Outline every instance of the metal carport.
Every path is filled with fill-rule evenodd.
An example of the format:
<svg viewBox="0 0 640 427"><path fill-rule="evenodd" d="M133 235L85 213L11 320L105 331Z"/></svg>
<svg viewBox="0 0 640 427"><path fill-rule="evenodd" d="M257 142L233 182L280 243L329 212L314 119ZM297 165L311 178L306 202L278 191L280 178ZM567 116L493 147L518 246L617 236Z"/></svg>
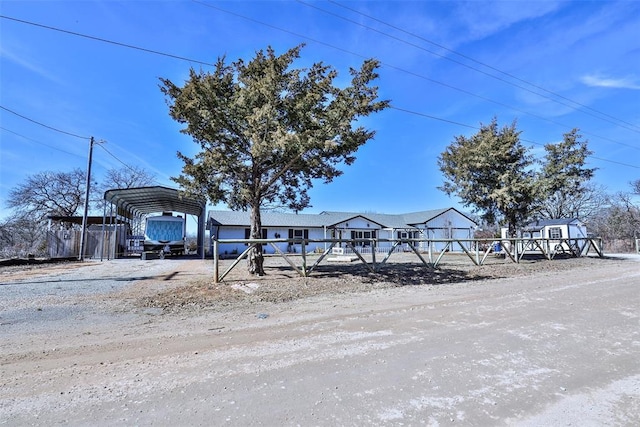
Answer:
<svg viewBox="0 0 640 427"><path fill-rule="evenodd" d="M183 193L176 189L160 186L151 187L143 187L107 190L104 195L105 204L104 217L107 218L107 204L116 207L116 217L131 220L136 217L141 219L148 214L168 211L182 213L197 216L197 238L198 246L197 253L204 259L205 249L204 241L205 237L206 209L206 201L187 197Z"/></svg>

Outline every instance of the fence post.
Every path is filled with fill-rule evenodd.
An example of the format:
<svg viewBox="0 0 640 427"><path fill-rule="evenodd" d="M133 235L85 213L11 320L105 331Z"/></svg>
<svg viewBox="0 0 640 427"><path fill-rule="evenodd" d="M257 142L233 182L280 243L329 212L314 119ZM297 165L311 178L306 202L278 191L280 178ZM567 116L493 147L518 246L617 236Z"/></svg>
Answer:
<svg viewBox="0 0 640 427"><path fill-rule="evenodd" d="M303 277L307 277L307 272L306 253L306 241L303 239L301 243L302 261L302 267Z"/></svg>
<svg viewBox="0 0 640 427"><path fill-rule="evenodd" d="M480 248L479 242L476 240L473 242L475 247L475 251L476 265L480 265L480 258L479 254Z"/></svg>
<svg viewBox="0 0 640 427"><path fill-rule="evenodd" d="M219 266L218 251L219 253L218 246L218 242L217 238L213 238L213 249L214 271L214 283L218 284L219 280Z"/></svg>
<svg viewBox="0 0 640 427"><path fill-rule="evenodd" d="M377 247L376 243L377 239L371 239L372 257L372 262L374 271L378 270L377 269L376 260L376 253Z"/></svg>

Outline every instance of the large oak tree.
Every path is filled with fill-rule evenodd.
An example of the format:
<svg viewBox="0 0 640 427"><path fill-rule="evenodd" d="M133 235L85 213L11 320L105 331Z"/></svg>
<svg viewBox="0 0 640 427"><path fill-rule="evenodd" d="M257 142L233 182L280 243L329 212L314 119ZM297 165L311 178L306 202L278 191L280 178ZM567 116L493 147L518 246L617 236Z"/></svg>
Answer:
<svg viewBox="0 0 640 427"><path fill-rule="evenodd" d="M320 61L307 68L293 68L294 61L298 59L303 45L299 45L278 56L271 47L259 52L248 63L241 59L228 65L224 57L218 60L213 72L190 70L189 78L182 87L166 79L161 79L161 90L168 97L170 116L186 126L181 132L191 136L201 151L193 158L177 153L184 162L182 174L174 179L190 194L207 197L212 203L225 202L232 210L250 210L251 225L250 236L254 239L261 238L261 208L275 203L297 211L310 205L308 191L316 180L329 182L342 173L338 166L353 164L356 150L374 136L374 132L356 124L358 119L386 108L389 101L378 100L378 88L370 83L377 78L378 60L365 60L359 70L351 69L350 85L341 89L334 84L338 71ZM257 245L249 255L249 272L264 275L262 245Z"/></svg>

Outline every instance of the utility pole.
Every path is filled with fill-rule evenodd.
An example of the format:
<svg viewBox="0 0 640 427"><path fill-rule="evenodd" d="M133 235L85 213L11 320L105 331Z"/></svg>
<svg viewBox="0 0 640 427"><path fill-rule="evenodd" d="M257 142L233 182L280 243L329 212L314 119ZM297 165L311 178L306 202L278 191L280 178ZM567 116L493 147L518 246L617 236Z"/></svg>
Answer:
<svg viewBox="0 0 640 427"><path fill-rule="evenodd" d="M93 135L90 139L90 142L88 160L87 173L85 194L84 207L81 236L80 239L80 251L78 259L81 261L84 260L84 256L86 241L85 236L87 229L87 219L89 203L91 175L92 159L94 140Z"/></svg>

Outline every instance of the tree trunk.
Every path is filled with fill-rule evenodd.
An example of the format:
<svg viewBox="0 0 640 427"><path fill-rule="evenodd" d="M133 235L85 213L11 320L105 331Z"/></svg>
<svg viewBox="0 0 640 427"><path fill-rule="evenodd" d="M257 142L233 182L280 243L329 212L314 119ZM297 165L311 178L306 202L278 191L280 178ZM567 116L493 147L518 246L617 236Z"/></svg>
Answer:
<svg viewBox="0 0 640 427"><path fill-rule="evenodd" d="M258 244L251 249L248 254L248 269L251 274L261 276L265 275L263 264L264 257L263 256L262 245ZM251 207L250 224L250 239L262 239L261 230L261 226L260 203L256 203Z"/></svg>
<svg viewBox="0 0 640 427"><path fill-rule="evenodd" d="M509 215L507 216L508 226L508 237L513 238L517 237L517 223L516 219L514 215Z"/></svg>

